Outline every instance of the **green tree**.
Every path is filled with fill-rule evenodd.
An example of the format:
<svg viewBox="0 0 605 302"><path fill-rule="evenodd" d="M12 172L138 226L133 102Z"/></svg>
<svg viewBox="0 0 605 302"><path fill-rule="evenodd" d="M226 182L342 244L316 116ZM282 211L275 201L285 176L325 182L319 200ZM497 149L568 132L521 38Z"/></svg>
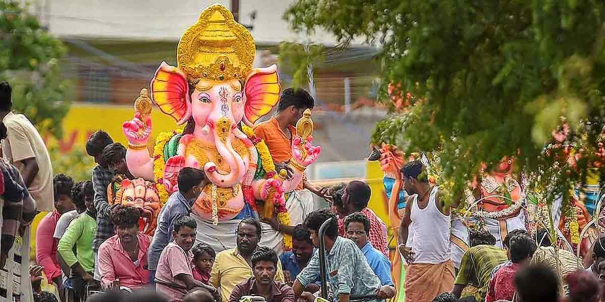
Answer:
<svg viewBox="0 0 605 302"><path fill-rule="evenodd" d="M396 115L379 126L373 139L386 138L410 151L438 151L443 170L443 177L453 181L452 192L460 193L485 162L491 168L505 156L517 156L518 167L552 181L551 175L555 175L559 193L572 182L582 181L595 154L605 115L605 102L603 98L605 74L605 2L597 0L534 0L485 1L463 0L446 1L436 0L300 0L291 6L284 16L295 30L312 33L319 26L335 35L339 41L345 43L360 38L382 49L379 57L384 83L392 83L401 89L399 93L410 92L419 100L404 117ZM557 163L555 156L544 156L543 148L551 139L551 134L561 123L562 116L572 128L568 143L583 149L585 154L576 167Z"/></svg>
<svg viewBox="0 0 605 302"><path fill-rule="evenodd" d="M70 102L68 101L70 88L69 82L61 77L59 65L59 61L66 53L66 48L61 41L42 28L36 17L29 14L16 2L8 0L0 0L0 54L0 79L9 81L13 89L13 98L14 110L25 114L36 126L43 135L48 133L58 137L62 136L61 122L69 110Z"/></svg>

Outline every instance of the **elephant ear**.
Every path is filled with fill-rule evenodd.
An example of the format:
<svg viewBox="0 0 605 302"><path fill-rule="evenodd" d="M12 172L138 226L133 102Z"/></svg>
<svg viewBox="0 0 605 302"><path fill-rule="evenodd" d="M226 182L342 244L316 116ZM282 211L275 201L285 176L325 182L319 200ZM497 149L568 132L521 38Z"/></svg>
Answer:
<svg viewBox="0 0 605 302"><path fill-rule="evenodd" d="M178 125L185 123L190 118L191 112L189 89L186 75L176 67L170 66L165 62L162 63L156 72L151 84L152 99L162 112L172 117L176 120Z"/></svg>
<svg viewBox="0 0 605 302"><path fill-rule="evenodd" d="M261 117L269 113L278 102L281 89L276 65L265 68L256 68L249 74L245 84L245 96L244 123L251 127Z"/></svg>

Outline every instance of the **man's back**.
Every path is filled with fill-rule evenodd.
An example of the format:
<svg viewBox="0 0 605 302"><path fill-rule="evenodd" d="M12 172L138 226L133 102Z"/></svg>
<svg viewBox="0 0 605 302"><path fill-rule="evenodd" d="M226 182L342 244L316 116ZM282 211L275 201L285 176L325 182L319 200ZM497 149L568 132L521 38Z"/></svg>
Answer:
<svg viewBox="0 0 605 302"><path fill-rule="evenodd" d="M52 167L49 155L43 140L33 124L23 115L9 112L3 120L4 123L7 128L7 138L3 144L3 156L10 162L16 165L19 170L23 172L24 165L20 162L29 158L35 158L38 167L38 171L31 184L28 188L29 192L36 202L38 210L49 212L53 210L54 199L53 190L53 176Z"/></svg>
<svg viewBox="0 0 605 302"><path fill-rule="evenodd" d="M498 265L507 261L508 259L505 251L495 246L487 245L479 245L470 248L463 256L459 272L455 281L455 285L466 285L470 284L478 288L478 295L484 298L487 292L487 288L489 284L493 269Z"/></svg>

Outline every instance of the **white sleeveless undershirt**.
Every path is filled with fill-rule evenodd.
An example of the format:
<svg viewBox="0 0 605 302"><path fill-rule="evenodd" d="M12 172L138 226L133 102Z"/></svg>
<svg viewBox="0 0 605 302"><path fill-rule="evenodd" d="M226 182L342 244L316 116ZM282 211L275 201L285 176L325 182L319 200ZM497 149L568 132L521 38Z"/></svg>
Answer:
<svg viewBox="0 0 605 302"><path fill-rule="evenodd" d="M415 196L411 211L411 222L408 239L406 245L412 248L414 255L414 263L438 264L451 259L450 241L449 243L451 219L449 215L445 215L439 211L436 205L436 196L439 188L436 185L431 191L428 203L424 209L420 209L418 203L418 195Z"/></svg>

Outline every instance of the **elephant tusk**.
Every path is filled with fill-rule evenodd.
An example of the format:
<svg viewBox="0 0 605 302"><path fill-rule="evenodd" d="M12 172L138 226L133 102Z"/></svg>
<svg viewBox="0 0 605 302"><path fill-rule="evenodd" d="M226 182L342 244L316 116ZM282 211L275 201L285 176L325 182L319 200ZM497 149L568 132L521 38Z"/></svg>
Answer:
<svg viewBox="0 0 605 302"><path fill-rule="evenodd" d="M201 130L204 135L208 135L210 132L210 128L208 124L206 125L201 129L203 130Z"/></svg>

